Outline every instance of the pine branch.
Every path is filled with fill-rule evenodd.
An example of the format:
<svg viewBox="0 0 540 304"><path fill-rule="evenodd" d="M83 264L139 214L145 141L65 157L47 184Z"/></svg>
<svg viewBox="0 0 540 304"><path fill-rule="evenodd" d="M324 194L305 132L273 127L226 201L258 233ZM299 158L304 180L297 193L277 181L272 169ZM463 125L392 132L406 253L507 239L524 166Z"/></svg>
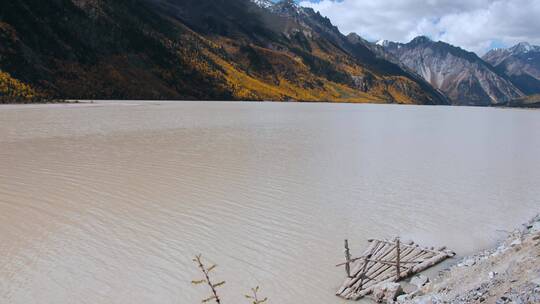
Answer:
<svg viewBox="0 0 540 304"><path fill-rule="evenodd" d="M206 303L214 300L216 304L221 304L221 300L217 292L216 288L224 285L225 281L217 283L212 283L212 282L209 276L209 272L215 269L218 265L213 265L207 269L202 260L202 255L197 255L193 260L197 265L203 274L206 279L200 280L195 280L191 282L195 285L198 285L204 283L206 283L212 292L211 296L207 298L202 300L202 303Z"/></svg>

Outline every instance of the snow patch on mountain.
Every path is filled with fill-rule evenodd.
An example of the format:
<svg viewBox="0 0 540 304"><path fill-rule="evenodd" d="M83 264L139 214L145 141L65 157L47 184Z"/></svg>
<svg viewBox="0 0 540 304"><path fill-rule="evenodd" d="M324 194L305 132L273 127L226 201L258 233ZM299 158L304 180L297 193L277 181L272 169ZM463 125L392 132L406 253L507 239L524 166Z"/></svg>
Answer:
<svg viewBox="0 0 540 304"><path fill-rule="evenodd" d="M510 53L514 54L513 55L526 53L533 52L540 52L540 46L538 46L532 45L526 42L522 42L520 43L509 49L508 49Z"/></svg>
<svg viewBox="0 0 540 304"><path fill-rule="evenodd" d="M264 8L268 8L275 4L270 0L250 0L254 3L260 7Z"/></svg>
<svg viewBox="0 0 540 304"><path fill-rule="evenodd" d="M375 44L380 46L385 47L389 44L389 41L387 40L380 40L375 43Z"/></svg>

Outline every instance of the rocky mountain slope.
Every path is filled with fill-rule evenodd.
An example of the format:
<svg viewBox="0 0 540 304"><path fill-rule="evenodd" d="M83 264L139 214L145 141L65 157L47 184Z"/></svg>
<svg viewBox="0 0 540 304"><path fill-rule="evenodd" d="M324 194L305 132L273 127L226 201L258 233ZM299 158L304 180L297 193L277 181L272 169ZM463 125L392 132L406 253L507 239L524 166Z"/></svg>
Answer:
<svg viewBox="0 0 540 304"><path fill-rule="evenodd" d="M483 106L498 105L523 96L523 92L512 83L510 79L474 54L443 42L435 42L426 37L418 37L407 43L381 42L379 46L383 48L403 64L416 72L436 88L441 90L451 99L453 104L460 105L479 105Z"/></svg>
<svg viewBox="0 0 540 304"><path fill-rule="evenodd" d="M300 8L289 0L275 4L267 1L229 0L20 0L0 2L0 69L19 81L48 96L79 99L196 99L273 100L438 104L447 104L447 99L422 79L395 64L376 56L373 51L360 44L352 43L335 28L328 19L310 9Z"/></svg>
<svg viewBox="0 0 540 304"><path fill-rule="evenodd" d="M530 95L512 100L507 103L506 106L513 107L535 108L540 108L540 94L533 94L535 95Z"/></svg>
<svg viewBox="0 0 540 304"><path fill-rule="evenodd" d="M507 49L494 49L484 55L483 59L494 66L498 71L508 76L516 86L522 90L526 94L540 94L540 46L535 46L525 42L523 42Z"/></svg>

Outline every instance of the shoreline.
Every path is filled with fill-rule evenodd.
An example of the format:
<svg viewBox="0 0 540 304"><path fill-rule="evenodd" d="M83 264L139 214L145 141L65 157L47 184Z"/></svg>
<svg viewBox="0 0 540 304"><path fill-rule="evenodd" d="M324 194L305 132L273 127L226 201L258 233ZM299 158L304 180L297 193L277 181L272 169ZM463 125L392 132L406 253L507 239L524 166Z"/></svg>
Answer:
<svg viewBox="0 0 540 304"><path fill-rule="evenodd" d="M34 101L29 101L11 102L7 102L0 100L0 106L9 105L44 105L65 104L76 104L85 103L77 100L54 100Z"/></svg>
<svg viewBox="0 0 540 304"><path fill-rule="evenodd" d="M431 282L427 276L420 274L401 284L404 291L383 298L375 296L377 302L408 304L471 303L493 303L497 304L512 303L521 304L540 303L540 215L538 215L518 229L509 232L507 237L490 249L483 250L474 254L462 257L449 267L441 271Z"/></svg>
<svg viewBox="0 0 540 304"><path fill-rule="evenodd" d="M196 101L209 102L247 103L285 103L308 104L343 104L366 105L389 105L410 106L447 107L470 108L483 108L521 110L540 110L540 104L520 105L504 105L506 104L484 106L466 105L442 105L420 104L381 103L379 102L353 102L317 101L288 101L266 100L188 100L180 99L176 100L172 99L158 99L152 100L142 99L122 100L110 99L112 100L98 99L62 99L58 100L31 101L13 102L0 102L0 106L5 105L38 105L71 104L97 104L116 103L120 104L126 102L155 103L166 102L192 102Z"/></svg>

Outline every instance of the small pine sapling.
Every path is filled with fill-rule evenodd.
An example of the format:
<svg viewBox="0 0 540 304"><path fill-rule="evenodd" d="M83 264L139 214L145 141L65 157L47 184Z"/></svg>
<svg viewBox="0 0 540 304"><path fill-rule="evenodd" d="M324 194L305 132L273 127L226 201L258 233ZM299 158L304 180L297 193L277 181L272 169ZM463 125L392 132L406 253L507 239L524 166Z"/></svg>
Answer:
<svg viewBox="0 0 540 304"><path fill-rule="evenodd" d="M266 297L262 299L259 299L258 293L259 291L259 286L256 287L251 289L252 294L250 295L245 295L245 297L251 301L251 304L260 304L264 303L269 299Z"/></svg>
<svg viewBox="0 0 540 304"><path fill-rule="evenodd" d="M210 289L212 293L210 296L202 300L202 303L206 303L214 300L216 304L221 304L221 300L217 292L216 288L223 286L225 284L225 280L217 283L213 283L210 278L210 272L214 270L218 265L214 265L207 267L202 261L202 255L197 255L193 260L197 265L204 276L204 279L192 281L192 284L197 285L203 284L207 284Z"/></svg>

